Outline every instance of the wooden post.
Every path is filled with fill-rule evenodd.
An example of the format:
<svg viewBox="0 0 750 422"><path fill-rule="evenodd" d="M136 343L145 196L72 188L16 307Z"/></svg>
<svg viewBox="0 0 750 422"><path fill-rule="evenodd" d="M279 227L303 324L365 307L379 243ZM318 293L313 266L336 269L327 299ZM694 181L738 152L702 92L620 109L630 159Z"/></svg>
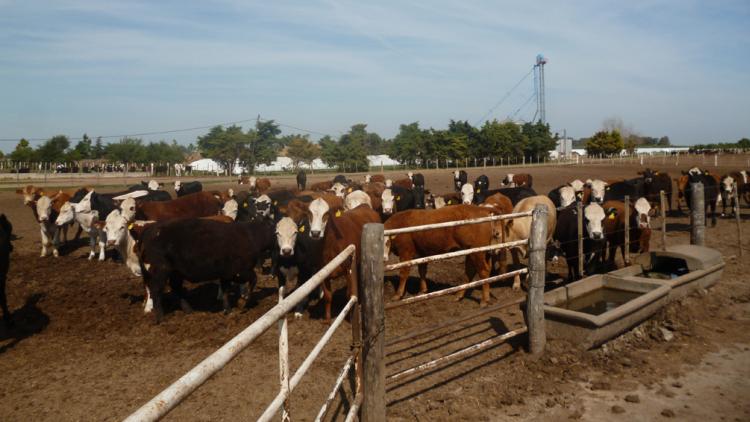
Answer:
<svg viewBox="0 0 750 422"><path fill-rule="evenodd" d="M704 187L702 183L691 183L691 244L702 246L705 246L705 218L704 193Z"/></svg>
<svg viewBox="0 0 750 422"><path fill-rule="evenodd" d="M546 256L547 220L548 210L544 205L538 204L533 211L532 216L531 233L529 239L529 286L526 309L526 320L529 336L529 350L532 355L539 355L544 351L546 340L544 313L544 293L546 270Z"/></svg>
<svg viewBox="0 0 750 422"><path fill-rule="evenodd" d="M280 381L281 391L289 391L289 371L288 344L288 322L285 314L278 322L279 332L279 359ZM281 410L282 422L289 422L291 418L289 411L289 396L285 399ZM279 302L283 301L285 293L285 289L283 285L278 291L278 298Z"/></svg>
<svg viewBox="0 0 750 422"><path fill-rule="evenodd" d="M667 245L666 242L667 234L666 211L667 210L666 195L664 190L660 190L660 205L661 227L662 250L666 250Z"/></svg>
<svg viewBox="0 0 750 422"><path fill-rule="evenodd" d="M369 223L364 226L361 241L362 249L360 253L361 265L358 290L360 294L362 335L362 393L363 397L360 413L360 422L380 422L386 420L385 377L384 303L383 298L384 290L383 285L384 263L383 259L384 243L383 233L384 229L382 224Z"/></svg>
<svg viewBox="0 0 750 422"><path fill-rule="evenodd" d="M577 203L577 219L578 253L578 264L579 274L582 278L584 270L584 258L585 260L583 249L583 209L582 204L579 200Z"/></svg>
<svg viewBox="0 0 750 422"><path fill-rule="evenodd" d="M624 198L624 243L623 247L624 265L626 266L630 265L630 257L629 253L630 247L630 198L627 194Z"/></svg>
<svg viewBox="0 0 750 422"><path fill-rule="evenodd" d="M733 183L734 197L734 210L737 227L738 241L739 256L742 257L743 255L742 239L741 226L740 203L738 188L737 183Z"/></svg>

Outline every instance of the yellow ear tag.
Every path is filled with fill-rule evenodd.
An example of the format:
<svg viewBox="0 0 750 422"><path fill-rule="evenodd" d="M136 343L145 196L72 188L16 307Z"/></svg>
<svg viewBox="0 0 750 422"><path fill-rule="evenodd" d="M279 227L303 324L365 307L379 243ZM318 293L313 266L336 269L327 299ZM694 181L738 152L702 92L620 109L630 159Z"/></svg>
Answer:
<svg viewBox="0 0 750 422"><path fill-rule="evenodd" d="M40 190L39 195L44 195L44 193L45 192L41 191Z"/></svg>
<svg viewBox="0 0 750 422"><path fill-rule="evenodd" d="M481 191L481 189L477 189L476 192L476 193L480 193Z"/></svg>
<svg viewBox="0 0 750 422"><path fill-rule="evenodd" d="M246 201L244 204L243 202L243 207L246 208L248 207L248 203Z"/></svg>
<svg viewBox="0 0 750 422"><path fill-rule="evenodd" d="M611 220L614 220L615 218L615 214L610 214L608 218Z"/></svg>
<svg viewBox="0 0 750 422"><path fill-rule="evenodd" d="M278 204L278 201L274 201L273 204L276 205Z"/></svg>
<svg viewBox="0 0 750 422"><path fill-rule="evenodd" d="M400 196L396 196L395 200L396 198L396 200L400 200Z"/></svg>
<svg viewBox="0 0 750 422"><path fill-rule="evenodd" d="M305 229L305 226L303 225L299 227L299 231L300 233L304 233Z"/></svg>
<svg viewBox="0 0 750 422"><path fill-rule="evenodd" d="M448 202L448 204L452 204L452 200L448 200L447 204Z"/></svg>
<svg viewBox="0 0 750 422"><path fill-rule="evenodd" d="M352 192L352 188L351 187L347 189L347 192L350 193Z"/></svg>
<svg viewBox="0 0 750 422"><path fill-rule="evenodd" d="M336 217L340 217L341 215L341 210L337 210L335 214Z"/></svg>
<svg viewBox="0 0 750 422"><path fill-rule="evenodd" d="M131 222L128 226L128 230L132 230L132 229L134 226L133 222L132 224Z"/></svg>

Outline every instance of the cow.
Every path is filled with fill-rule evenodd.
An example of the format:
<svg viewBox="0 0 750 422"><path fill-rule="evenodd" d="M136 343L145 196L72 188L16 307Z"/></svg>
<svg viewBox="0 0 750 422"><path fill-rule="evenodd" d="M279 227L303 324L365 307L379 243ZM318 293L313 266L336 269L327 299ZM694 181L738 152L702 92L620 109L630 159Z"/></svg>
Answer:
<svg viewBox="0 0 750 422"><path fill-rule="evenodd" d="M371 208L373 208L372 201L368 194L360 190L356 190L352 192L347 194L344 200L344 208L346 211L354 209L363 204L365 204Z"/></svg>
<svg viewBox="0 0 750 422"><path fill-rule="evenodd" d="M324 235L326 226L329 219L329 211L332 209L324 198L317 198L311 202L308 208L308 216L310 235L312 239L321 239ZM342 213L341 209L337 209L334 213Z"/></svg>
<svg viewBox="0 0 750 422"><path fill-rule="evenodd" d="M687 176L686 185L684 194L688 207L692 208L692 183L702 183L704 192L704 202L705 212L704 217L708 219L708 210L711 209L711 224L713 228L716 224L716 204L719 193L719 183L716 178L707 171L703 171L697 168L692 168L687 172L683 172L683 175Z"/></svg>
<svg viewBox="0 0 750 422"><path fill-rule="evenodd" d="M257 179L255 176L240 176L238 179L238 185L241 185L245 184L250 185L250 190L254 189L255 183Z"/></svg>
<svg viewBox="0 0 750 422"><path fill-rule="evenodd" d="M635 200L635 198L644 197L645 195L645 182L643 177L613 182L605 182L606 184L604 198L604 202L612 200L624 201L625 196L629 196L631 200Z"/></svg>
<svg viewBox="0 0 750 422"><path fill-rule="evenodd" d="M221 215L226 216L230 218L234 221L236 220L239 211L239 207L238 203L235 199L231 199L225 202L221 210Z"/></svg>
<svg viewBox="0 0 750 422"><path fill-rule="evenodd" d="M354 209L347 211L335 217L330 218L326 226L323 243L322 262L329 262L350 245L355 245L357 251L361 251L361 241L363 226L368 223L380 223L380 216L368 206L362 205ZM334 270L326 279L323 284L323 295L325 302L325 318L328 322L331 318L331 307L333 296L331 281L343 275L347 277L347 296L357 296L357 283L359 268L359 259L362 254L355 252L351 259L346 260Z"/></svg>
<svg viewBox="0 0 750 422"><path fill-rule="evenodd" d="M531 188L533 187L533 179L532 175L528 174L518 174L508 173L505 178L500 183L508 187L521 187L523 186Z"/></svg>
<svg viewBox="0 0 750 422"><path fill-rule="evenodd" d="M126 217L122 215L120 210L114 210L107 216L105 221L100 221L96 224L99 230L103 231L107 247L114 247L118 252L120 257L132 273L138 277L142 276L139 258L136 252L136 241L129 230L136 226L141 227L155 222L136 221L132 222ZM147 311L145 312L150 312L150 304Z"/></svg>
<svg viewBox="0 0 750 422"><path fill-rule="evenodd" d="M411 190L414 187L413 182L410 178L406 178L402 179L399 179L395 181L392 182L392 185L397 186L403 187L403 188ZM387 187L387 182L386 185Z"/></svg>
<svg viewBox="0 0 750 422"><path fill-rule="evenodd" d="M267 178L258 178L257 180L256 178L254 185L249 186L252 192L253 191L261 194L266 193L268 192L271 186L271 181Z"/></svg>
<svg viewBox="0 0 750 422"><path fill-rule="evenodd" d="M345 175L343 175L339 174L334 177L333 181L334 185L335 183L339 183L343 185L347 185L348 184L348 180Z"/></svg>
<svg viewBox="0 0 750 422"><path fill-rule="evenodd" d="M343 184L339 182L335 182L329 191L334 193L337 197L344 198L347 193L352 191L350 187L347 191L347 187Z"/></svg>
<svg viewBox="0 0 750 422"><path fill-rule="evenodd" d="M509 198L514 205L524 198L537 195L533 189L525 187L505 188L475 192L473 187L469 184L465 184L462 188L461 194L462 202L465 204L481 204L485 198L495 194L500 193Z"/></svg>
<svg viewBox="0 0 750 422"><path fill-rule="evenodd" d="M622 201L614 200L604 202L602 207L606 215L603 226L608 249L607 264L609 268L615 268L616 249L620 248L622 253L623 262L625 262L625 205ZM651 232L650 223L650 216L651 210L649 202L643 197L635 201L635 206L630 205L629 230L628 234L630 243L629 252L634 253L648 252Z"/></svg>
<svg viewBox="0 0 750 422"><path fill-rule="evenodd" d="M297 173L296 176L297 188L300 190L305 190L306 186L307 178L306 174L304 170L300 169Z"/></svg>
<svg viewBox="0 0 750 422"><path fill-rule="evenodd" d="M180 218L201 217L219 214L223 204L211 192L198 192L192 194L181 196L170 201L158 202L144 202L136 205L135 219L140 220L151 220L158 221L170 219ZM100 212L100 218L102 218L102 212ZM103 218L106 219L107 212Z"/></svg>
<svg viewBox="0 0 750 422"><path fill-rule="evenodd" d="M588 179L583 187L588 187L591 191L591 192L588 198L588 201L584 200L585 204L592 202L600 204L604 202L606 190L607 182L603 181L599 179Z"/></svg>
<svg viewBox="0 0 750 422"><path fill-rule="evenodd" d="M424 177L421 173L417 173L415 174L414 174L410 177L412 181L415 188L420 187L422 187L423 190L425 186L425 182Z"/></svg>
<svg viewBox="0 0 750 422"><path fill-rule="evenodd" d="M473 186L475 194L479 194L483 192L487 192L489 189L489 180L488 176L484 175L480 175L475 181Z"/></svg>
<svg viewBox="0 0 750 422"><path fill-rule="evenodd" d="M550 198L557 208L565 208L576 201L577 197L574 188L568 185L564 185L556 188L550 191L547 196Z"/></svg>
<svg viewBox="0 0 750 422"><path fill-rule="evenodd" d="M183 182L179 180L174 182L174 189L178 197L181 197L193 193L201 192L203 190L202 183L198 181L187 182Z"/></svg>
<svg viewBox="0 0 750 422"><path fill-rule="evenodd" d="M572 205L558 211L556 225L553 238L559 245L562 252L565 256L568 268L568 281L575 281L581 277L579 270L579 258L583 258L585 263L584 270L588 273L592 273L598 269L594 266L601 261L600 257L606 245L606 240L603 230L603 221L605 217L604 209L596 202L583 207L583 247L584 257L579 257L578 250L578 219L576 206Z"/></svg>
<svg viewBox="0 0 750 422"><path fill-rule="evenodd" d="M538 205L544 205L547 209L547 234L546 243L549 243L553 236L555 230L557 214L555 204L546 196L542 195L538 195L522 199L513 207L513 213L521 213L531 211ZM531 232L531 228L532 216L520 217L500 222L503 230L503 242L510 242L529 239ZM521 254L525 257L528 253L528 249L526 245L511 247L511 253L514 265L519 265ZM520 275L516 274L513 283L513 289L517 291L520 287Z"/></svg>
<svg viewBox="0 0 750 422"><path fill-rule="evenodd" d="M78 223L82 230L86 232L89 236L90 250L88 260L91 260L96 254L96 246L98 240L99 250L98 261L104 261L105 257L105 247L106 239L104 234L96 223L99 221L99 213L95 210L91 210L84 212L76 212L73 204L67 201L62 206L60 211L54 223L60 228L75 221Z"/></svg>
<svg viewBox="0 0 750 422"><path fill-rule="evenodd" d="M386 236L384 248L384 259L388 260L390 252L396 254L400 261L407 261L415 258L444 253L456 250L485 246L498 242L501 236L500 225L491 222L467 225ZM494 209L487 207L480 207L472 205L457 205L434 210L409 210L395 214L385 222L385 230L409 227L417 224L430 224L492 216L498 213ZM485 252L467 255L465 262L465 282L470 282L477 273L480 279L488 277L491 268ZM410 268L406 267L399 270L399 285L392 300L400 300L404 295ZM427 263L418 265L421 293L427 293ZM481 305L486 306L490 300L489 285L484 285L482 294ZM457 300L463 298L465 292L461 291L457 296Z"/></svg>
<svg viewBox="0 0 750 422"><path fill-rule="evenodd" d="M319 182L315 183L311 186L311 190L316 191L324 191L322 192L329 191L332 187L334 182L330 181L322 181L324 182Z"/></svg>
<svg viewBox="0 0 750 422"><path fill-rule="evenodd" d="M57 248L59 241L59 232L55 226L54 222L58 214L52 206L53 198L43 195L36 200L36 212L37 218L40 228L42 249L39 257L47 257L49 247L55 259L60 255Z"/></svg>
<svg viewBox="0 0 750 422"><path fill-rule="evenodd" d="M164 312L161 298L165 285L169 282L173 292L179 298L181 307L185 313L190 313L192 309L186 300L183 285L184 279L197 283L219 280L221 285L224 313L230 313L229 290L231 282L245 284L244 295L246 307L257 281L254 269L260 255L273 246L274 236L274 227L270 221L261 221L246 223L224 223L208 220L188 218L159 223L147 227L140 237L141 241L139 253L143 278L153 301L155 320L157 324L162 320Z"/></svg>
<svg viewBox="0 0 750 422"><path fill-rule="evenodd" d="M374 175L366 174L364 180L365 184L374 183L380 183L384 184L386 179L384 175L380 174Z"/></svg>
<svg viewBox="0 0 750 422"><path fill-rule="evenodd" d="M466 171L462 170L457 170L452 172L453 176L453 183L455 192L460 192L463 185L467 183L468 175Z"/></svg>
<svg viewBox="0 0 750 422"><path fill-rule="evenodd" d="M668 173L655 171L648 168L642 172L637 173L642 176L644 181L644 196L652 206L658 208L661 215L665 215L666 210L661 210L660 199L660 191L664 191L666 198L669 211L670 213L672 210L672 182Z"/></svg>
<svg viewBox="0 0 750 422"><path fill-rule="evenodd" d="M733 216L735 214L735 206L739 208L739 204L735 202L735 192L738 196L743 196L747 189L746 176L743 176L738 170L724 175L721 177L719 186L722 205L722 216L726 216L726 208L729 204ZM736 193L734 186L736 183Z"/></svg>
<svg viewBox="0 0 750 422"><path fill-rule="evenodd" d="M12 225L4 214L0 214L0 307L3 312L3 318L6 329L12 328L13 324L13 320L7 305L6 284L10 261L10 254L13 250L13 246L11 242L12 238Z"/></svg>
<svg viewBox="0 0 750 422"><path fill-rule="evenodd" d="M513 212L513 205L510 199L506 196L500 193L497 193L490 196L485 199L481 206L486 207L491 207L495 209L499 214L508 214Z"/></svg>
<svg viewBox="0 0 750 422"><path fill-rule="evenodd" d="M404 188L400 186L395 185L384 190L381 196L381 204L384 216L389 216L397 212L415 208L414 204L415 200L414 194L412 190Z"/></svg>

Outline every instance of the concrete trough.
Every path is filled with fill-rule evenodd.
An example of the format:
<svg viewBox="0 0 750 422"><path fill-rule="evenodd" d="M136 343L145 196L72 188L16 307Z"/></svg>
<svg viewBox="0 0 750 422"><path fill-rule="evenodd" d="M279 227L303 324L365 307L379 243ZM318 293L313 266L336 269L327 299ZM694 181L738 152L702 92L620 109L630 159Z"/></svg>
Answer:
<svg viewBox="0 0 750 422"><path fill-rule="evenodd" d="M670 287L669 300L675 300L701 288L707 288L715 284L721 279L725 264L720 253L713 249L695 245L677 245L668 247L666 251L658 251L646 253L635 258L633 265L614 271L608 274L634 281L650 281L660 283Z"/></svg>
<svg viewBox="0 0 750 422"><path fill-rule="evenodd" d="M551 338L565 339L586 349L595 347L631 328L651 316L668 301L670 286L650 279L634 280L604 274L591 276L557 289L545 293L545 314L547 335Z"/></svg>

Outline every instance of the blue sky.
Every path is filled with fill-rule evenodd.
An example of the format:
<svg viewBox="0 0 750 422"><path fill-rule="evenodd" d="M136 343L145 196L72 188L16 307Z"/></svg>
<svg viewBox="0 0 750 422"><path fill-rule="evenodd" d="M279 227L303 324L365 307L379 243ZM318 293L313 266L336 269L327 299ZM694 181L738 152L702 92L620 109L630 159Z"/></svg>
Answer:
<svg viewBox="0 0 750 422"><path fill-rule="evenodd" d="M510 2L404 1L354 2L332 1L160 1L156 2L89 0L0 0L0 138L45 138L60 133L76 137L85 132L92 136L137 133L194 127L261 117L335 137L360 121L386 138L396 135L399 124L417 121L424 127L445 128L450 118L478 122L531 67L538 52L547 56L547 118L553 130L577 137L592 135L607 117L619 117L640 135L669 136L676 143L685 144L738 139L750 133L750 1L644 1ZM489 117L503 119L514 113L533 92L530 77ZM148 137L189 143L205 130ZM533 101L515 117L530 120L534 112ZM9 152L16 142L0 142L0 148Z"/></svg>

